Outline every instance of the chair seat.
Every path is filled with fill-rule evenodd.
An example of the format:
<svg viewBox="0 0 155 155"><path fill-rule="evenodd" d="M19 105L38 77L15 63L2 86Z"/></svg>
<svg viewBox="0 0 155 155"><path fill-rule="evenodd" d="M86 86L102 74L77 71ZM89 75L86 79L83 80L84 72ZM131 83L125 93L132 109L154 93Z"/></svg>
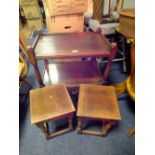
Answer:
<svg viewBox="0 0 155 155"><path fill-rule="evenodd" d="M47 65L48 70L48 73L46 68L44 74L43 80L44 78L44 84L47 85L51 84L55 84L63 82L68 86L66 87L79 86L79 84L92 83L101 83L103 82L102 77L97 67L97 66L96 62L90 61L82 61L78 62L65 62L53 64L53 63Z"/></svg>

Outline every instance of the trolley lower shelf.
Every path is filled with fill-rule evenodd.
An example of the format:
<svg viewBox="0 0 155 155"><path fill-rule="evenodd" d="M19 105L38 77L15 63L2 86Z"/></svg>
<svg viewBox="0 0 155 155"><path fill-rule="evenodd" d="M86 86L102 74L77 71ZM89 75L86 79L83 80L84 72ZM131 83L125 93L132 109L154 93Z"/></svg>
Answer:
<svg viewBox="0 0 155 155"><path fill-rule="evenodd" d="M97 63L93 61L82 61L78 62L69 62L53 63L49 63L46 67L44 71L44 75L43 77L44 83L45 85L61 83L61 82L65 83L68 87L71 86L78 86L79 84L92 83L96 84L97 83L102 83L103 81L103 79L97 67Z"/></svg>

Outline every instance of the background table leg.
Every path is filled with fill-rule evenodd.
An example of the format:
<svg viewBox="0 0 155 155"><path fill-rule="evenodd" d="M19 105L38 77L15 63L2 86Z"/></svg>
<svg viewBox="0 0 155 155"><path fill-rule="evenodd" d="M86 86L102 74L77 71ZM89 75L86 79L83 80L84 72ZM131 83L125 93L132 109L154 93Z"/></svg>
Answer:
<svg viewBox="0 0 155 155"><path fill-rule="evenodd" d="M69 129L72 130L73 128L73 114L70 114L68 118L69 120Z"/></svg>
<svg viewBox="0 0 155 155"><path fill-rule="evenodd" d="M77 131L80 135L82 128L82 118L78 118L78 126Z"/></svg>
<svg viewBox="0 0 155 155"><path fill-rule="evenodd" d="M111 63L112 65L112 60L115 58L117 50L117 45L113 43L112 45L112 49L110 53L110 57L107 59L109 59L104 72L103 78L106 82L110 71Z"/></svg>

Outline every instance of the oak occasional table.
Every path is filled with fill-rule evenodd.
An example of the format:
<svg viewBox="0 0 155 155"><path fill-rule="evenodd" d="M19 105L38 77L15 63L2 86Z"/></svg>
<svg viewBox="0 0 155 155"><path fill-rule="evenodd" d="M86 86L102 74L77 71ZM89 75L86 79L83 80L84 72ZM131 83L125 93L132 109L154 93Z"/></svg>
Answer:
<svg viewBox="0 0 155 155"><path fill-rule="evenodd" d="M78 133L82 133L101 136L106 136L111 127L118 121L122 119L121 118L118 104L114 88L111 86L103 86L91 84L83 84L79 86L81 87L80 88L78 102L78 108L77 112L78 120ZM102 132L93 131L85 129L86 130L82 130L82 126L83 122L85 119L92 120L98 120L102 121L102 124L103 128Z"/></svg>
<svg viewBox="0 0 155 155"><path fill-rule="evenodd" d="M45 33L39 33L36 38L32 46L28 46L27 49L28 56L30 61L33 66L35 71L36 77L41 87L42 86L51 84L64 83L69 87L75 86L79 86L79 84L92 83L96 83L100 84L107 80L111 64L116 54L117 48L115 44L111 45L106 39L106 38L96 33L83 32L81 33L59 33L55 34ZM103 57L108 59L108 64L107 62L106 68L103 74L103 76L98 69L96 61L87 61L81 60L83 61L62 62L61 60L67 59L96 58L98 57ZM44 60L45 66L44 75L41 75L37 64L38 60ZM59 59L59 62L54 62L55 59ZM48 61L52 59L52 63Z"/></svg>
<svg viewBox="0 0 155 155"><path fill-rule="evenodd" d="M73 113L75 110L74 106L69 95L65 86L65 84L56 84L58 85L53 85L33 90L30 91L30 102L31 120L31 124L36 124L41 130L44 134L46 138L46 139L54 137L67 132L73 129L72 122L73 124ZM64 117L68 117L69 123L69 127L66 129L65 129L51 133L49 133L48 125L48 121L64 118Z"/></svg>

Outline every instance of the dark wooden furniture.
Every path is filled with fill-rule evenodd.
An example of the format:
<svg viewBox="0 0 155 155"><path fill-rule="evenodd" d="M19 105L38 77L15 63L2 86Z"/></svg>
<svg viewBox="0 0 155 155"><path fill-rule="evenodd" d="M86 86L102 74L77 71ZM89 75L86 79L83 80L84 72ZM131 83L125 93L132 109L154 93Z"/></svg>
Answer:
<svg viewBox="0 0 155 155"><path fill-rule="evenodd" d="M75 110L74 106L69 95L67 90L65 86L65 84L57 84L59 85L54 85L48 86L30 91L30 102L31 120L31 124L36 124L41 130L44 134L46 138L51 138L67 132L73 129L72 123L73 121L73 113ZM69 127L66 129L61 130L53 133L49 133L48 126L47 122L53 120L63 118L65 117L68 117L69 123Z"/></svg>
<svg viewBox="0 0 155 155"><path fill-rule="evenodd" d="M115 89L111 86L104 86L89 84L83 84L79 86L81 87L80 88L78 102L78 108L77 112L78 120L78 133L82 133L94 135L106 136L111 127L118 121L121 120L120 111L119 113L119 108L115 92ZM103 131L101 132L86 130L82 130L82 124L84 120L85 119L94 120L98 120L102 121L103 127Z"/></svg>
<svg viewBox="0 0 155 155"><path fill-rule="evenodd" d="M116 54L117 49L116 45L112 45L102 36L96 33L71 33L49 34L41 33L37 35L37 36L32 46L28 46L27 49L29 59L34 68L36 76L40 86L44 86L44 84L54 84L58 83L63 82L68 86L75 86L84 83L101 83L107 79L112 61ZM110 61L108 61L103 77L96 66L96 61L91 61L69 62L54 64L56 63L49 64L48 59L58 59L60 60L66 58L91 58L101 57L105 57ZM46 70L44 76L42 77L38 69L37 60L44 60L45 64L45 68ZM48 74L48 79L47 77Z"/></svg>

